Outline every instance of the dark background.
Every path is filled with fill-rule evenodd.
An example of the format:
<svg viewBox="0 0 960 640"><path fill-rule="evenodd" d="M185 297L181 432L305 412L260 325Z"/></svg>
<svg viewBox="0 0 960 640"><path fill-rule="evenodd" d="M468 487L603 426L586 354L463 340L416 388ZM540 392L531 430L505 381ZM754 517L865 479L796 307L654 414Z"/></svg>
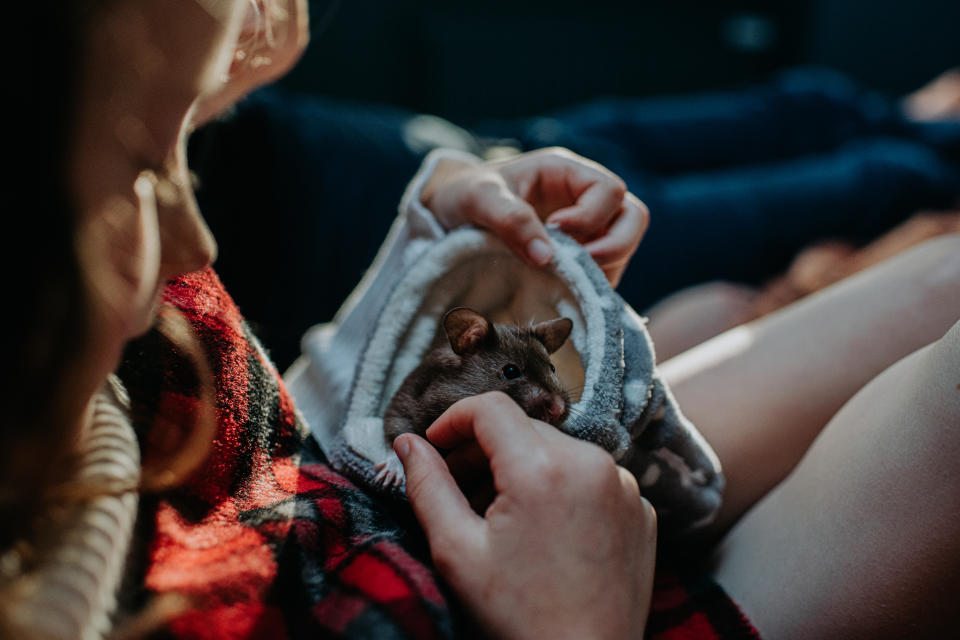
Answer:
<svg viewBox="0 0 960 640"><path fill-rule="evenodd" d="M809 64L833 67L868 87L898 97L922 85L946 69L960 64L960 0L807 0L769 3L740 0L675 0L671 2L553 1L311 0L311 45L293 72L229 118L210 125L191 139L191 166L200 174L199 202L221 247L216 269L282 370L299 354L299 338L310 325L330 319L372 261L396 213L396 203L428 148L413 149L405 133L410 110L440 115L475 131L506 118L540 115L557 108L609 96L641 97L736 88L762 81L781 69ZM793 254L786 250L756 280L781 271ZM645 301L628 297L628 301L642 309ZM736 278L710 267L716 277ZM512 136L497 127L490 135Z"/></svg>
<svg viewBox="0 0 960 640"><path fill-rule="evenodd" d="M638 2L547 0L464 2L431 0L315 0L311 3L314 38L304 58L282 86L307 93L392 104L440 115L465 125L483 117L528 115L606 95L639 96L685 93L705 89L730 88L765 79L772 71L799 64L826 65L846 73L863 84L896 96L918 87L949 67L960 65L960 3L956 0L799 0L795 2L753 2L741 0L674 0L670 2Z"/></svg>

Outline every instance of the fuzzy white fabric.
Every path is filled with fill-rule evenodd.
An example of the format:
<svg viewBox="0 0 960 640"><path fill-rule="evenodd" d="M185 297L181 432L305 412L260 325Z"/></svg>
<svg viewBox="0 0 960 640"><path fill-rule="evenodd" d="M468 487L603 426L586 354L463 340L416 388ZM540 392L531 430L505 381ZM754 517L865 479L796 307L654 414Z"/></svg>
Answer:
<svg viewBox="0 0 960 640"><path fill-rule="evenodd" d="M354 378L355 369L384 304L409 267L432 243L444 237L446 232L430 211L420 203L420 193L441 159L448 158L472 164L480 164L480 159L467 153L441 148L430 153L401 199L400 212L374 262L361 281L343 305L332 322L312 327L302 340L303 354L284 375L285 381L322 448L328 455L339 432Z"/></svg>
<svg viewBox="0 0 960 640"><path fill-rule="evenodd" d="M504 245L488 234L474 229L462 229L453 232L410 268L395 289L374 328L358 369L352 394L348 403L342 434L353 451L371 460L382 461L389 453L382 431L382 416L390 400L405 378L443 337L438 331L442 317L451 307L464 306L478 310L495 321L523 324L559 317L562 308L580 329L573 336L574 347L579 354L602 353L601 349L589 345L591 338L602 337L603 315L577 303L578 295L551 271L531 269L514 256ZM581 405L591 406L601 366L586 366L587 381L581 401L572 408L575 413ZM591 333L581 328L595 325L600 328ZM566 375L582 378L583 373L566 371ZM613 407L609 418L613 420L617 410ZM585 368L578 362L567 366ZM588 286L583 292L589 297L591 291Z"/></svg>
<svg viewBox="0 0 960 640"><path fill-rule="evenodd" d="M284 377L304 417L335 468L377 491L373 466L392 454L383 436L383 415L392 395L429 350L445 339L438 327L446 311L459 305L474 308L495 321L522 324L565 316L574 320L570 341L553 357L565 386L583 389L562 430L601 445L645 483L645 493L658 509L661 522L675 530L688 530L709 522L719 506L723 480L716 457L679 409L655 370L652 346L642 321L610 287L602 272L579 244L557 232L550 232L555 255L551 264L540 270L526 265L492 234L469 227L446 232L420 203L419 192L441 157L479 162L466 154L445 150L431 153L403 198L400 215L373 266L332 323L313 328L303 339L304 353Z"/></svg>

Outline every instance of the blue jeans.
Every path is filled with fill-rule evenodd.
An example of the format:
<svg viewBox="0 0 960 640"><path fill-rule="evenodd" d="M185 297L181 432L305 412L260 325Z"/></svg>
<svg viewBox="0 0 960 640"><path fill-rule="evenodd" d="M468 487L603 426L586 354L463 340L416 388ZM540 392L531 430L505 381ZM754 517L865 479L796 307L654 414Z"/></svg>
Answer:
<svg viewBox="0 0 960 640"><path fill-rule="evenodd" d="M903 119L893 102L865 91L832 72L803 70L786 74L767 85L734 92L661 99L608 99L531 118L480 123L470 127L479 140L511 138L524 150L559 144L597 161L619 174L652 211L652 226L619 287L625 299L640 310L683 286L719 278L759 284L782 270L801 247L828 236L866 242L918 210L950 207L960 198L960 122L921 126ZM410 136L414 114L400 109L352 105L264 90L240 104L233 115L205 127L190 142L191 166L199 176L199 202L221 246L216 269L282 368L299 352L298 339L310 324L329 319L368 267L393 218L401 194L432 142Z"/></svg>
<svg viewBox="0 0 960 640"><path fill-rule="evenodd" d="M865 243L918 210L951 207L960 199L960 122L921 125L904 120L894 102L859 88L835 72L805 69L785 73L770 84L736 92L659 99L605 100L525 121L487 123L478 128L484 134L515 138L524 150L556 145L567 147L604 165L619 174L652 211L651 229L627 270L619 292L639 310L681 287L717 278L758 284L783 270L799 248L826 237Z"/></svg>

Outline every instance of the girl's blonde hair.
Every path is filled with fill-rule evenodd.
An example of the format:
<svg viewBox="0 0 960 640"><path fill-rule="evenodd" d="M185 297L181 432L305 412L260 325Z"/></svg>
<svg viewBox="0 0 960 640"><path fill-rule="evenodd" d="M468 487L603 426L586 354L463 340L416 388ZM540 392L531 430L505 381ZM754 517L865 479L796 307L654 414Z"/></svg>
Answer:
<svg viewBox="0 0 960 640"><path fill-rule="evenodd" d="M179 485L205 458L216 428L214 380L202 346L186 321L173 307L162 307L155 327L195 370L201 395L200 410L192 425L181 426L181 439L166 455L147 459L138 486L77 485L74 481L78 418L89 400L76 378L84 369L92 308L91 293L84 279L76 245L78 212L68 186L67 154L77 97L81 46L94 13L108 9L115 0L67 0L55 3L14 2L11 6L9 47L20 54L15 63L5 67L7 85L17 88L4 102L8 120L12 125L4 150L18 162L4 174L7 210L14 213L5 220L7 236L32 243L26 258L11 251L1 252L8 325L3 344L7 359L1 386L8 398L0 428L0 577L0 637L29 637L29 630L14 629L3 614L5 601L44 559L46 552L58 544L58 531L73 506L103 495L134 491L161 491ZM262 17L261 28L241 40L235 67L241 72L270 63L269 51L278 46L305 46L306 24L289 24L287 8L305 0L250 0ZM144 634L172 610L168 605L150 608L132 623L133 635ZM11 549L18 562L5 564L3 558ZM284 58L281 64L291 66L298 54ZM252 82L263 82L262 76L254 74ZM221 0L197 0L200 5Z"/></svg>

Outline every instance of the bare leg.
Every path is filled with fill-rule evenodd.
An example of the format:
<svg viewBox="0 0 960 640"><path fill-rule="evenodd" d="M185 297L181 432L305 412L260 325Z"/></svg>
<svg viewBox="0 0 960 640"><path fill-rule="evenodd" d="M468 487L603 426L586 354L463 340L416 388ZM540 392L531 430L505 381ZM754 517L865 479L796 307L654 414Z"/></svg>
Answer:
<svg viewBox="0 0 960 640"><path fill-rule="evenodd" d="M648 318L647 329L654 343L658 362L665 361L745 321L752 310L752 302L758 291L748 286L716 281L690 287L673 294L646 311Z"/></svg>
<svg viewBox="0 0 960 640"><path fill-rule="evenodd" d="M873 380L834 416L795 470L737 523L714 553L716 579L738 603L765 638L954 638L957 595L960 590L960 326L959 322L941 340L905 358Z"/></svg>
<svg viewBox="0 0 960 640"><path fill-rule="evenodd" d="M960 234L933 239L899 256L830 287L762 319L734 329L664 363L661 368L682 409L716 450L727 475L728 488L716 529L723 530L788 474L833 415L865 384L896 361L939 338L960 316Z"/></svg>

